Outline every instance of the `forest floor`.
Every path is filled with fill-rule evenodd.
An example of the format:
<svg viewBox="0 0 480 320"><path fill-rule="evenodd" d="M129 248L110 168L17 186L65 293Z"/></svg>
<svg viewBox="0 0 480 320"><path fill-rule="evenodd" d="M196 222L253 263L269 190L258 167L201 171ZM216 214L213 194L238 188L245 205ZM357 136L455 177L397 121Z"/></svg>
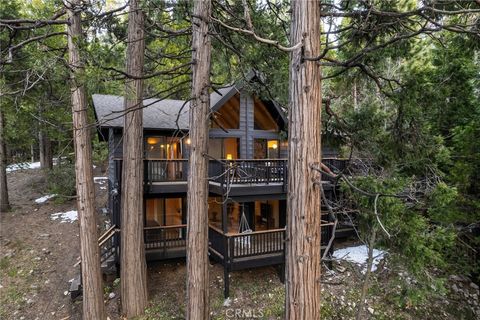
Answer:
<svg viewBox="0 0 480 320"><path fill-rule="evenodd" d="M80 270L74 266L79 256L78 221L52 220L52 214L75 210L75 201L69 200L59 205L53 198L39 205L34 201L45 195L45 179L39 169L11 171L8 176L10 200L13 206L12 212L0 214L0 319L81 319L81 298L73 302L68 294L69 282ZM374 272L367 302L366 318L379 319L480 319L479 294L478 287L466 278L458 275L445 276L447 282L445 290L425 295L412 295L412 290L416 287L415 280L406 273L390 267L387 258ZM223 297L223 268L213 263L210 267L210 307L212 319L283 319L284 288L275 269L271 267L231 273L231 299L225 301ZM150 303L143 319L184 319L186 269L184 260L174 260L148 264L148 280ZM362 281L362 267L345 261L334 261L332 270L322 269L322 319L354 319ZM120 319L119 281L105 283L105 298L109 319ZM100 213L107 200L105 183L98 179L96 185L96 205L102 220L107 218ZM95 176L105 176L97 167Z"/></svg>

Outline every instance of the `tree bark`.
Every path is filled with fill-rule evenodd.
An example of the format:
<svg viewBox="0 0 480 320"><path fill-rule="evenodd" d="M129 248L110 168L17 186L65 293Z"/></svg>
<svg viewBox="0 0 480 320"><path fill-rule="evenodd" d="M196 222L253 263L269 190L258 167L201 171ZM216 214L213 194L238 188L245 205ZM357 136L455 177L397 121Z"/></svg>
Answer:
<svg viewBox="0 0 480 320"><path fill-rule="evenodd" d="M39 141L39 148L40 164L40 168L43 169L52 169L53 167L52 156L52 150L51 143L50 139L42 129L41 128L38 135Z"/></svg>
<svg viewBox="0 0 480 320"><path fill-rule="evenodd" d="M88 124L86 94L84 84L84 69L79 47L83 40L81 24L81 4L79 0L72 0L66 4L68 13L69 24L67 28L68 36L69 65L71 69L70 79L71 83L71 98L73 118L73 128L75 156L75 163L77 198L77 207L79 216L81 257L82 261L83 301L83 319L105 319L106 317L103 299L103 293L98 242L97 225L97 218L95 212L95 200L92 163L91 134Z"/></svg>
<svg viewBox="0 0 480 320"><path fill-rule="evenodd" d="M189 161L188 197L187 228L187 319L208 319L209 315L208 238L208 163L206 156L208 152L208 124L210 109L210 95L211 41L208 33L211 8L211 0L194 1L194 13L192 17L192 29L193 33L192 46L193 52L192 99L189 123L191 146Z"/></svg>
<svg viewBox="0 0 480 320"><path fill-rule="evenodd" d="M139 7L137 0L130 0L130 9L128 19L128 36L126 70L127 74L133 75L136 79L127 79L125 85L125 97L124 106L125 110L123 140L123 168L121 204L121 292L122 312L129 318L143 314L147 304L146 264L143 231L144 226L143 207L143 113L142 107L143 95L143 80L140 79L143 74L145 42L144 37L144 13Z"/></svg>
<svg viewBox="0 0 480 320"><path fill-rule="evenodd" d="M6 147L4 131L5 122L4 117L4 112L1 106L0 109L0 212L5 212L10 210L10 205L8 196L7 175L6 170L7 162Z"/></svg>
<svg viewBox="0 0 480 320"><path fill-rule="evenodd" d="M320 67L316 62L304 60L303 56L314 57L320 55L320 1L306 1L298 0L292 2L292 14L291 37L290 43L294 44L302 42L302 47L292 52L290 57L289 102L289 148L287 224L286 263L286 319L320 319L320 309L321 241L320 236L321 214L320 210L321 204L320 173L311 167L319 167L321 163L321 72Z"/></svg>

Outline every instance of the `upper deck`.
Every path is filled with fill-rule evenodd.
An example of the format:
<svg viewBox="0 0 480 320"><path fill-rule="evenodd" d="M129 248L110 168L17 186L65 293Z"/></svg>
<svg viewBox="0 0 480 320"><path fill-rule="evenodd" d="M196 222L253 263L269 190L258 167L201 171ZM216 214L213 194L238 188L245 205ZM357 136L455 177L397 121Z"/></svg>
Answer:
<svg viewBox="0 0 480 320"><path fill-rule="evenodd" d="M289 162L285 159L240 159L230 160L225 159L221 160L210 160L208 173L209 187L209 193L220 195L228 193L230 197L254 196L263 197L267 195L286 195L288 180L287 173ZM188 159L149 159L144 161L144 192L154 194L175 194L187 192L188 171L189 167ZM321 161L334 172L342 171L347 164L347 159L331 158L325 158ZM122 160L118 159L114 160L116 180L120 182ZM323 174L322 178L325 189L331 187L331 178Z"/></svg>

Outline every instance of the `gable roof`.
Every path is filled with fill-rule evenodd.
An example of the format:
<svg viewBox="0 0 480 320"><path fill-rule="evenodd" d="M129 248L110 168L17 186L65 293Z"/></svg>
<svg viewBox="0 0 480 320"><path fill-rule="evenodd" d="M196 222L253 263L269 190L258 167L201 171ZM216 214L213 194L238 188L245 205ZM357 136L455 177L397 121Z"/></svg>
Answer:
<svg viewBox="0 0 480 320"><path fill-rule="evenodd" d="M166 99L161 100L152 98L143 100L143 123L144 129L167 130L188 130L189 126L189 115L190 101ZM99 128L123 128L124 102L124 98L120 96L97 94L92 95L94 107L95 115ZM213 111L217 111L231 98L242 90L244 86L244 82L239 82L216 90L210 94L210 106ZM274 107L286 124L286 118L284 112L276 103L271 102ZM258 76L254 73L249 73L244 80L251 81Z"/></svg>
<svg viewBox="0 0 480 320"><path fill-rule="evenodd" d="M189 124L189 109L190 103L183 100L179 100L165 99L161 100L152 98L143 100L143 125L145 129L175 129L188 130ZM94 106L95 114L99 127L105 128L112 127L123 128L124 102L124 97L120 96L99 94L94 94L92 97ZM234 85L219 89L211 94L211 108L216 111L229 99L238 92L237 87ZM177 125L177 116L178 118L178 128Z"/></svg>
<svg viewBox="0 0 480 320"><path fill-rule="evenodd" d="M173 129L177 128L176 123L178 116L178 125L180 129L184 130L188 129L188 124L189 120L188 116L189 104L184 105L186 101L165 99L166 100L150 99L143 100L143 126L147 129ZM99 127L113 127L122 128L124 124L124 97L111 95L95 94L92 96L96 117Z"/></svg>

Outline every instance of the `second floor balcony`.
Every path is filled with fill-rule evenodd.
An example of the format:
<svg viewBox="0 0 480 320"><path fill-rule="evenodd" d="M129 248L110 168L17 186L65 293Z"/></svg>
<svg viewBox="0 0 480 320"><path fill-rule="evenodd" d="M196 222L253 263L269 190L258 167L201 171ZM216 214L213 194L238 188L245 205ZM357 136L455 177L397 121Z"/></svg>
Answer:
<svg viewBox="0 0 480 320"><path fill-rule="evenodd" d="M222 159L222 160L209 160L208 176L210 185L220 191L225 188L240 187L238 188L268 186L274 188L278 188L277 192L286 192L288 169L288 159ZM182 192L181 185L185 188L188 177L188 172L189 168L188 159L146 159L144 162L144 179L146 188L151 191L157 186L177 186L172 192ZM321 161L334 172L342 171L346 166L347 160L335 158L326 158ZM121 168L122 160L118 159L115 162L115 168L118 180L121 178ZM331 182L333 178L323 175L322 179L327 182Z"/></svg>

